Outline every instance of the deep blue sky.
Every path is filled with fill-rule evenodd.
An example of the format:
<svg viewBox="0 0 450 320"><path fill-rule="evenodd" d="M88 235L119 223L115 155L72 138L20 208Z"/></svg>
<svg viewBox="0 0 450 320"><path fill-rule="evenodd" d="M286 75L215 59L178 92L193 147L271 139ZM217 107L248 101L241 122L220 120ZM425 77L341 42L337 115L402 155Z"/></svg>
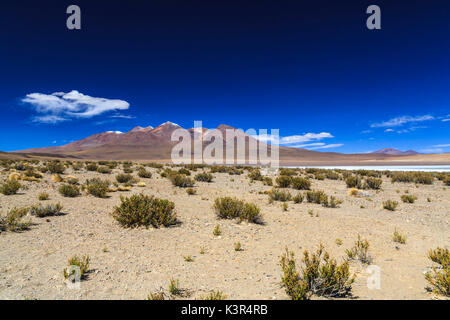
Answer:
<svg viewBox="0 0 450 320"><path fill-rule="evenodd" d="M223 123L244 129L279 128L281 137L326 132L335 138L312 139L301 144L319 143L308 147L342 146L316 150L343 152L366 152L388 147L426 152L450 152L450 121L443 121L450 117L450 1L401 0L391 1L269 1L259 0L169 1L100 1L38 1L4 0L0 9L0 106L2 113L0 121L0 150L4 151L63 144L100 132L110 130L128 131L136 125L155 126L168 120L192 128L194 120L203 120L204 126L211 128ZM39 114L32 105L21 101L30 93L49 94L74 90L93 97L124 100L130 104L129 109L103 113L92 117L74 118L54 124L35 122ZM82 13L82 30L70 31L66 28L66 7L72 4L80 5ZM366 8L371 4L380 5L382 14L382 30L371 31L366 28Z"/></svg>

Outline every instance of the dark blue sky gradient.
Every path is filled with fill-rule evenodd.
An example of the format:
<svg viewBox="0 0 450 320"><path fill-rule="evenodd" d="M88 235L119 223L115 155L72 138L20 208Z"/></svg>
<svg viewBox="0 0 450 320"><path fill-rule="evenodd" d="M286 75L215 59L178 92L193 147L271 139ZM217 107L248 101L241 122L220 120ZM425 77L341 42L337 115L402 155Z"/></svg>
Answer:
<svg viewBox="0 0 450 320"><path fill-rule="evenodd" d="M450 152L450 147L438 146L450 143L450 121L441 121L450 117L450 1L401 0L391 1L269 1L259 0L169 1L91 1L3 1L0 10L0 106L2 113L0 121L0 150L5 151L64 144L102 131L113 130L127 131L136 126L157 125L168 120L192 128L194 120L203 120L204 126L211 128L223 123L242 128L280 128L280 136L325 132L331 133L335 137L314 142L343 145L339 147L320 150L342 152L367 152L386 147L432 152ZM89 119L75 119L57 124L40 124L31 122L36 112L20 101L26 94L36 92L48 94L59 91L68 92L72 89L91 96L127 100L131 108L119 113L135 117L131 119L112 118L109 112ZM371 128L371 124L402 116L418 116L431 115L436 119L394 127L395 132L383 132L389 127ZM82 12L82 31L69 31L66 27L66 7L71 4L80 5ZM366 7L371 4L380 5L382 12L382 30L371 31L366 28Z"/></svg>

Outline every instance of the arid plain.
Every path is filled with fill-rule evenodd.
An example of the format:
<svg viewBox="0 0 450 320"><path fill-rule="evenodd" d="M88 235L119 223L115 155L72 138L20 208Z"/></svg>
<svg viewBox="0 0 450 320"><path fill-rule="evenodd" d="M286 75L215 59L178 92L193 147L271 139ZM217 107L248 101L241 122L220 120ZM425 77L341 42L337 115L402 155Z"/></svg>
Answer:
<svg viewBox="0 0 450 320"><path fill-rule="evenodd" d="M145 165L145 169L153 174L151 178L138 177L137 173L142 164L114 163L109 174L86 170L84 161L74 170L72 161L59 176L63 181L50 172L41 173L42 177L31 181L18 180L22 186L14 195L0 195L0 215L5 216L11 209L59 203L63 206L61 214L41 218L27 214L23 219L32 221L28 229L14 232L6 230L0 233L0 299L146 299L149 294L163 289L167 298L170 279L177 279L184 294L176 298L202 299L212 290L221 292L229 299L290 299L281 284L282 272L280 258L286 247L293 251L299 267L304 250L315 251L321 243L338 264L347 259L346 250L353 246L359 235L370 243L368 251L373 260L370 264L380 269L379 288L369 288L367 280L371 275L365 265L357 261L350 261L350 272L356 275L349 299L444 299L446 297L426 290L428 283L424 275L434 264L428 257L428 250L448 247L450 240L450 187L435 176L431 185L412 182L392 182L388 172L383 174L381 188L356 191L348 187L344 176L357 176L364 180L367 173L334 172L332 180L327 177L327 172L298 170L292 175L304 177L311 182L310 190L321 190L339 200L336 208L306 201L306 190L296 190L292 187L275 189L295 195L302 194L304 198L302 203L271 201L269 194L277 185L278 174L261 172L266 182L250 179L253 169L243 168L231 174L224 169L207 167L190 170L191 177L203 172L212 172L213 182L195 181L192 196L184 188L175 186L165 174L164 169ZM173 201L179 223L170 227L152 228L124 228L110 215L120 203L120 198L142 193ZM235 219L218 219L213 207L215 199L221 197L234 197L258 205L263 223L240 222ZM90 255L90 270L78 289L69 289L62 273L72 255ZM87 193L83 186L87 179L107 179L112 183L106 198L99 198ZM16 170L14 161L3 167L0 178L3 184L14 176L24 176L24 171ZM69 182L81 189L77 197L64 197L58 189ZM117 176L123 174L124 168L136 179L126 184L116 182ZM388 200L399 202L394 211L384 209L383 204ZM37 172L46 162L24 163ZM395 230L407 240L402 244L393 240ZM416 198L412 203L403 202L401 198L406 195ZM42 193L47 193L49 199L41 201L37 198ZM122 190L117 192L117 186L127 185ZM218 224L221 234L213 232Z"/></svg>

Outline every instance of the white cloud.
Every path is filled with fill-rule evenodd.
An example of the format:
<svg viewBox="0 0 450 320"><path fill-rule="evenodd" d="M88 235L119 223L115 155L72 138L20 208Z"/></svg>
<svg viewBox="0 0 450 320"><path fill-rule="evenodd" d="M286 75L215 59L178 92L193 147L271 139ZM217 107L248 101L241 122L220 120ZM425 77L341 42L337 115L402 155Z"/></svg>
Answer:
<svg viewBox="0 0 450 320"><path fill-rule="evenodd" d="M32 121L35 122L41 123L54 124L59 122L68 121L71 119L61 117L56 115L47 115L45 116L38 116L34 117Z"/></svg>
<svg viewBox="0 0 450 320"><path fill-rule="evenodd" d="M421 116L415 116L417 117L409 116L403 116L391 119L387 121L379 123L374 123L370 126L373 128L384 127L394 127L401 126L407 123L414 123L426 121L435 119L433 116L429 115L425 115Z"/></svg>
<svg viewBox="0 0 450 320"><path fill-rule="evenodd" d="M303 143L311 141L319 141L325 138L334 138L334 136L329 133L325 132L319 133L308 133L301 135L295 135L283 137L279 137L266 134L262 135L255 136L253 137L257 139L264 142L268 142L277 143L281 145L287 145L297 143Z"/></svg>
<svg viewBox="0 0 450 320"><path fill-rule="evenodd" d="M445 118L447 119L443 119L442 122L446 122L450 121L450 118Z"/></svg>
<svg viewBox="0 0 450 320"><path fill-rule="evenodd" d="M288 147L297 148L311 147L316 146L323 146L326 144L324 143L310 143L308 144L303 144L295 145L291 145Z"/></svg>
<svg viewBox="0 0 450 320"><path fill-rule="evenodd" d="M443 151L443 149L439 148L430 148L428 149L424 149L420 150L421 152L428 153L442 153Z"/></svg>
<svg viewBox="0 0 450 320"><path fill-rule="evenodd" d="M311 150L322 149L335 148L343 146L345 144L330 144L326 145L317 147L309 148Z"/></svg>
<svg viewBox="0 0 450 320"><path fill-rule="evenodd" d="M437 148L445 148L450 147L450 144L438 144L440 145L435 145L432 147Z"/></svg>
<svg viewBox="0 0 450 320"><path fill-rule="evenodd" d="M32 93L27 95L22 101L33 106L36 112L44 115L34 117L34 122L53 123L70 120L72 118L90 118L109 111L120 110L125 110L129 108L129 103L123 100L92 97L74 90L68 93L60 92L56 92L52 94Z"/></svg>
<svg viewBox="0 0 450 320"><path fill-rule="evenodd" d="M395 130L388 128L390 129L387 129L383 132L392 132Z"/></svg>

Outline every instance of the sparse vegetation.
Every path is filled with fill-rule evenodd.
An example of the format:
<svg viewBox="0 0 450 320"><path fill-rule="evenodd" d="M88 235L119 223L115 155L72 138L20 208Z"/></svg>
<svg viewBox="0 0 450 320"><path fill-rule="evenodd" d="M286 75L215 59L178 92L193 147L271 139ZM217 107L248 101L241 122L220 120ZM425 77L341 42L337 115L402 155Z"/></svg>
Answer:
<svg viewBox="0 0 450 320"><path fill-rule="evenodd" d="M49 194L45 192L43 192L39 194L38 199L38 200L42 201L49 200Z"/></svg>
<svg viewBox="0 0 450 320"><path fill-rule="evenodd" d="M349 260L357 260L364 264L368 265L372 263L373 259L369 253L368 251L370 245L368 241L366 240L361 240L361 238L359 234L358 233L358 238L354 245L351 249L348 249L345 251L347 256Z"/></svg>
<svg viewBox="0 0 450 320"><path fill-rule="evenodd" d="M213 235L215 236L219 236L223 233L222 232L220 229L220 225L216 225L213 231Z"/></svg>
<svg viewBox="0 0 450 320"><path fill-rule="evenodd" d="M0 232L4 231L19 232L24 230L28 230L31 225L31 221L28 220L26 221L21 220L29 213L29 208L14 208L8 211L5 217L0 217Z"/></svg>
<svg viewBox="0 0 450 320"><path fill-rule="evenodd" d="M20 183L18 181L14 180L6 180L0 187L0 193L2 193L4 195L12 195L16 194L18 190L22 187Z"/></svg>
<svg viewBox="0 0 450 320"><path fill-rule="evenodd" d="M195 183L195 181L188 177L184 175L180 174L174 174L169 177L173 185L179 187L185 188L189 187L193 187Z"/></svg>
<svg viewBox="0 0 450 320"><path fill-rule="evenodd" d="M57 161L52 161L47 164L47 169L50 173L55 174L63 174L65 170L65 166L61 162Z"/></svg>
<svg viewBox="0 0 450 320"><path fill-rule="evenodd" d="M64 196L65 197L76 197L80 195L80 191L78 187L75 185L67 184L63 184L65 185L61 185L58 190L60 194Z"/></svg>
<svg viewBox="0 0 450 320"><path fill-rule="evenodd" d="M138 176L141 178L150 178L152 177L152 173L151 172L146 170L146 169L142 167L138 171Z"/></svg>
<svg viewBox="0 0 450 320"><path fill-rule="evenodd" d="M201 298L203 300L224 300L226 299L226 295L223 292L219 291L215 291L211 290L209 294Z"/></svg>
<svg viewBox="0 0 450 320"><path fill-rule="evenodd" d="M252 203L248 203L238 199L229 197L223 197L215 199L214 207L217 216L222 219L233 219L237 218L241 221L245 220L249 222L257 223L261 223L260 210L258 206Z"/></svg>
<svg viewBox="0 0 450 320"><path fill-rule="evenodd" d="M429 259L438 265L438 267L433 266L431 270L425 274L425 277L428 282L430 286L428 289L436 293L444 295L448 297L450 296L450 253L448 248L436 248L438 249L428 251L428 255Z"/></svg>
<svg viewBox="0 0 450 320"><path fill-rule="evenodd" d="M383 202L383 208L390 211L395 211L396 207L397 209L398 203L397 201L390 200L386 200L388 201Z"/></svg>
<svg viewBox="0 0 450 320"><path fill-rule="evenodd" d="M67 280L68 279L75 283L77 276L79 276L79 280L85 279L88 272L89 272L90 258L88 255L83 255L85 256L80 257L77 255L73 255L68 261L68 267L63 270L63 274L65 279Z"/></svg>
<svg viewBox="0 0 450 320"><path fill-rule="evenodd" d="M197 193L195 189L191 188L187 188L186 191L187 194L190 195L195 195Z"/></svg>
<svg viewBox="0 0 450 320"><path fill-rule="evenodd" d="M302 203L304 198L302 194L300 193L298 193L293 199L294 203Z"/></svg>
<svg viewBox="0 0 450 320"><path fill-rule="evenodd" d="M120 206L115 207L112 214L113 218L117 220L122 227L133 228L141 226L147 227L152 226L157 228L161 226L168 226L176 224L177 220L175 210L175 204L171 201L141 194L137 195L132 195L130 198L121 196L121 202Z"/></svg>
<svg viewBox="0 0 450 320"><path fill-rule="evenodd" d="M280 190L275 188L268 192L269 198L270 199L274 201L279 201L283 202L290 201L292 197L292 196L288 191Z"/></svg>
<svg viewBox="0 0 450 320"><path fill-rule="evenodd" d="M133 178L133 176L129 174L118 174L116 177L117 182L120 183L125 183L130 182Z"/></svg>
<svg viewBox="0 0 450 320"><path fill-rule="evenodd" d="M60 203L56 203L58 204L50 204L45 206L41 205L37 205L31 206L30 210L30 214L40 218L48 216L52 216L60 214L63 207Z"/></svg>
<svg viewBox="0 0 450 320"><path fill-rule="evenodd" d="M292 188L299 190L310 190L311 184L311 182L307 179L300 177L295 177L291 179L291 184Z"/></svg>
<svg viewBox="0 0 450 320"><path fill-rule="evenodd" d="M97 172L103 174L110 174L112 172L111 168L110 168L106 166L100 166L97 168Z"/></svg>
<svg viewBox="0 0 450 320"><path fill-rule="evenodd" d="M406 242L406 236L403 235L395 229L393 236L393 241L401 244L405 244Z"/></svg>
<svg viewBox="0 0 450 320"><path fill-rule="evenodd" d="M334 259L330 258L329 254L325 250L321 244L317 251L311 254L305 250L303 256L301 271L297 270L293 252L287 249L281 258L281 265L283 273L282 278L282 284L288 294L292 300L304 300L309 299L313 295L329 297L344 297L349 295L351 291L351 287L355 277L350 275L349 266L346 261L339 265Z"/></svg>
<svg viewBox="0 0 450 320"><path fill-rule="evenodd" d="M99 198L106 198L109 188L109 181L96 178L92 178L94 179L88 179L86 182L86 192L89 194Z"/></svg>
<svg viewBox="0 0 450 320"><path fill-rule="evenodd" d="M281 188L287 188L291 185L292 179L292 177L290 176L280 176L276 178L276 182L278 187Z"/></svg>
<svg viewBox="0 0 450 320"><path fill-rule="evenodd" d="M214 177L212 174L208 173L199 173L194 177L196 181L205 182L212 182L212 181Z"/></svg>
<svg viewBox="0 0 450 320"><path fill-rule="evenodd" d="M404 195L401 196L401 200L405 203L414 203L417 198L416 196L404 194Z"/></svg>

